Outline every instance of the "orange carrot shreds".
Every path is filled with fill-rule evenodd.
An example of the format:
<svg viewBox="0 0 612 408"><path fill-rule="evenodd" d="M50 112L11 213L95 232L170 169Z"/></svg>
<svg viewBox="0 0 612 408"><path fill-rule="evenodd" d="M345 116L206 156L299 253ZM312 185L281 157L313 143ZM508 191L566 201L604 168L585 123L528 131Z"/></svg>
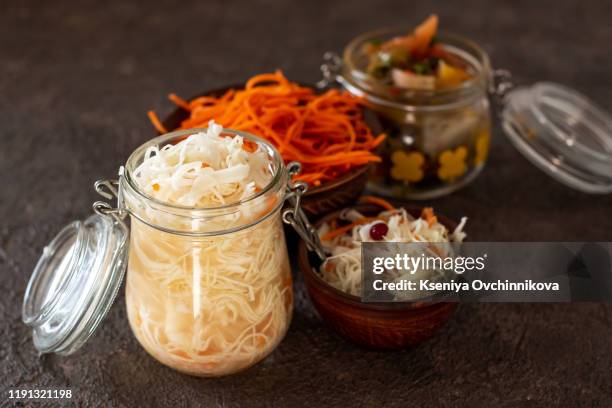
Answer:
<svg viewBox="0 0 612 408"><path fill-rule="evenodd" d="M336 237L344 234L352 230L355 226L369 223L376 220L385 221L385 219L380 217L363 217L349 224L335 229L330 231L319 238L323 241L330 240Z"/></svg>
<svg viewBox="0 0 612 408"><path fill-rule="evenodd" d="M172 93L169 97L174 103L189 112L189 117L182 122L179 129L208 127L208 121L213 120L224 127L254 134L272 143L279 151L286 163L293 160L302 163L302 173L295 178L316 186L337 178L357 167L382 160L374 151L386 139L384 134L374 135L364 119L361 99L335 89L319 94L313 89L289 81L281 72L265 73L250 78L242 89L229 90L220 96L201 96L187 102ZM155 115L149 114L150 119L158 131L162 132L163 127Z"/></svg>
<svg viewBox="0 0 612 408"><path fill-rule="evenodd" d="M191 110L189 103L177 95L173 93L172 93L168 95L168 98L178 106L186 110Z"/></svg>
<svg viewBox="0 0 612 408"><path fill-rule="evenodd" d="M428 222L428 224L430 227L437 222L437 218L435 215L432 207L424 207L421 213L421 218Z"/></svg>
<svg viewBox="0 0 612 408"><path fill-rule="evenodd" d="M378 205L386 210L391 211L397 209L391 203L384 199L377 197L367 195L359 198L360 201L366 203Z"/></svg>
<svg viewBox="0 0 612 408"><path fill-rule="evenodd" d="M294 176L294 181L303 181L307 183L314 183L324 177L324 173L322 172L316 172L318 173L301 174L295 177Z"/></svg>
<svg viewBox="0 0 612 408"><path fill-rule="evenodd" d="M246 151L252 153L258 150L259 146L256 142L249 140L244 139L242 148Z"/></svg>
<svg viewBox="0 0 612 408"><path fill-rule="evenodd" d="M169 132L168 131L163 125L153 110L147 112L147 114L151 122L156 129L160 134L164 134Z"/></svg>

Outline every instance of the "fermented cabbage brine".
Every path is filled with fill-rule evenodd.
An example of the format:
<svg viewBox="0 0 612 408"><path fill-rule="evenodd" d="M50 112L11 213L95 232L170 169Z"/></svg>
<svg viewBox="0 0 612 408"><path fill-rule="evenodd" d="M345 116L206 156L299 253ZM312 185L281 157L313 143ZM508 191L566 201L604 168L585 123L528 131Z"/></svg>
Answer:
<svg viewBox="0 0 612 408"><path fill-rule="evenodd" d="M126 288L126 303L129 322L136 337L146 351L163 364L189 374L201 376L216 376L234 373L250 366L267 356L278 344L286 333L292 315L292 283L280 212L286 190L286 171L276 151L264 142L237 132L229 132L211 122L208 129L176 132L161 142L157 139L134 152L128 161L121 186L125 206L131 216L131 232Z"/></svg>

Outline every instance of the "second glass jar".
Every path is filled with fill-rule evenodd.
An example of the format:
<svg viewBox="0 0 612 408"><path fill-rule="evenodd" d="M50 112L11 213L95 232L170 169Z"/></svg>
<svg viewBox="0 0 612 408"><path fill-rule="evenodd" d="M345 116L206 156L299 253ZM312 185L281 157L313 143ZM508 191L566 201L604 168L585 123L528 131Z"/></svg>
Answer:
<svg viewBox="0 0 612 408"><path fill-rule="evenodd" d="M479 47L467 39L452 35L439 35L438 42L446 51L461 59L469 66L472 77L460 85L452 88L428 91L418 90L400 90L396 87L379 83L367 74L367 56L364 51L366 45L374 41L383 41L406 33L396 30L381 30L364 34L355 39L345 48L342 59L330 60L323 68L329 80L337 82L348 91L363 98L370 109L376 113L388 135L387 141L381 152L383 160L374 173L368 186L374 193L398 198L419 199L430 199L450 193L471 182L482 169L487 159L491 137L491 121L488 94L491 72L488 55Z"/></svg>

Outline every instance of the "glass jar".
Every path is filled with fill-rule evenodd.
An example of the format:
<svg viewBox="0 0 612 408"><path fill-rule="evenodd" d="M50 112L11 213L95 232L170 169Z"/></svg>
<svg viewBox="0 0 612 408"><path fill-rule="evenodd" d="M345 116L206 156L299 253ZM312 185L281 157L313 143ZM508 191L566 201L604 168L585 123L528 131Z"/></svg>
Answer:
<svg viewBox="0 0 612 408"><path fill-rule="evenodd" d="M160 362L185 373L204 376L229 374L246 368L266 357L284 337L290 322L292 309L292 281L280 212L286 187L282 161L275 150L269 150L275 175L267 187L249 199L217 208L198 209L165 204L143 193L132 179L132 173L140 164L148 147L172 143L194 132L188 131L165 136L142 146L133 153L127 162L121 186L126 207L131 217L130 247L126 283L126 307L131 328L141 345Z"/></svg>
<svg viewBox="0 0 612 408"><path fill-rule="evenodd" d="M128 320L134 335L147 352L163 364L184 373L200 376L220 376L246 369L271 353L283 338L290 324L293 304L292 281L282 222L295 220L302 191L289 181L296 168L285 166L277 150L265 141L242 132L224 130L223 136L239 135L256 144L268 154L271 179L267 186L242 201L213 208L196 208L164 203L145 193L134 179L134 172L150 147L177 143L199 129L174 132L154 139L135 150L121 171L118 181L97 182L96 189L107 198L117 197L117 209L104 202L94 203L95 214L82 224L79 220L65 228L45 250L31 278L24 300L23 320L33 328L34 345L41 352L72 353L82 345L93 332L108 310L119 286L127 262L126 303ZM295 207L280 212L287 198L295 202ZM125 222L129 216L129 230Z"/></svg>
<svg viewBox="0 0 612 408"><path fill-rule="evenodd" d="M472 181L483 168L487 158L491 136L491 121L488 94L491 72L488 56L480 47L468 40L454 35L439 35L438 44L455 58L460 58L468 67L471 78L457 86L438 90L407 90L398 88L371 78L367 73L368 57L365 51L366 45L374 41L384 41L406 33L402 30L379 30L362 35L351 41L345 49L342 58L329 53L326 57L327 61L322 68L325 77L323 84L337 83L351 93L364 99L368 107L377 113L388 136L387 141L381 152L383 159L373 174L368 185L369 189L378 194L399 198L426 199L437 197L453 192Z"/></svg>

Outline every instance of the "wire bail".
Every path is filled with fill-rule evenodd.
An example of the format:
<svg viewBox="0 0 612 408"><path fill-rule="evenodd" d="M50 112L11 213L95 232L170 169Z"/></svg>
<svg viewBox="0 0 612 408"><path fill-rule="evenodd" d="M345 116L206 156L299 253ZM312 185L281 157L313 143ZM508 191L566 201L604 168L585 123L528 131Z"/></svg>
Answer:
<svg viewBox="0 0 612 408"><path fill-rule="evenodd" d="M495 69L493 72L489 90L490 94L494 97L498 105L502 106L504 103L506 95L516 86L515 82L510 71L505 69Z"/></svg>
<svg viewBox="0 0 612 408"><path fill-rule="evenodd" d="M93 203L92 208L96 214L106 216L111 216L118 222L126 226L123 220L127 214L127 210L122 207L122 203L118 179L107 179L103 180L97 180L94 184L95 191L104 198L108 200L117 199L117 206L113 207L109 202L99 200ZM119 172L119 177L123 177L123 166Z"/></svg>
<svg viewBox="0 0 612 408"><path fill-rule="evenodd" d="M323 90L335 85L339 83L338 79L339 75L342 65L342 61L339 55L334 52L328 51L323 54L323 63L320 67L321 72L323 77L316 85L317 88Z"/></svg>
<svg viewBox="0 0 612 408"><path fill-rule="evenodd" d="M282 218L284 223L291 225L300 237L306 244L309 250L315 252L318 257L323 261L327 258L322 246L316 229L309 221L301 206L302 195L306 193L308 188L308 184L302 181L293 182L292 177L300 173L301 169L301 164L297 162L290 162L287 166L288 173L287 190L287 194L286 199L291 206L283 211Z"/></svg>

